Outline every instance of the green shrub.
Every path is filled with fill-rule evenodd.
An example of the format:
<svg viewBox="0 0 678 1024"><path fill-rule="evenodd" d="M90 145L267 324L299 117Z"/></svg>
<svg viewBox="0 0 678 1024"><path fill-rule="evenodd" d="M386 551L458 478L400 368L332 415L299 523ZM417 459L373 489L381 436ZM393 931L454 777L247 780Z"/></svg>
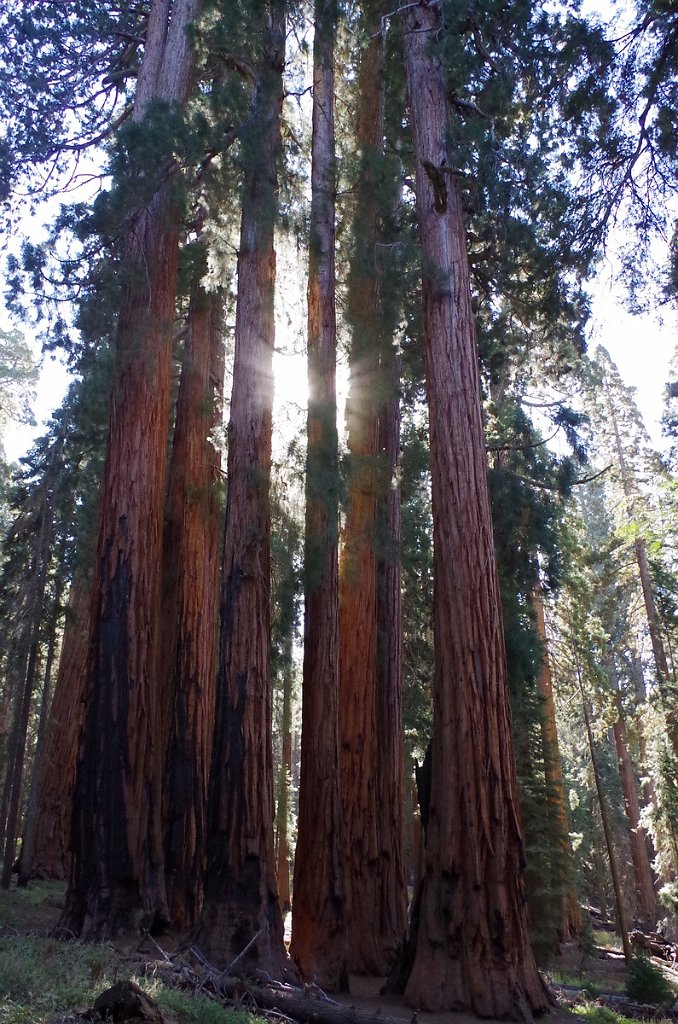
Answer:
<svg viewBox="0 0 678 1024"><path fill-rule="evenodd" d="M627 969L626 993L630 1000L640 1003L667 1004L674 1001L675 995L671 987L660 970L645 955L634 955Z"/></svg>

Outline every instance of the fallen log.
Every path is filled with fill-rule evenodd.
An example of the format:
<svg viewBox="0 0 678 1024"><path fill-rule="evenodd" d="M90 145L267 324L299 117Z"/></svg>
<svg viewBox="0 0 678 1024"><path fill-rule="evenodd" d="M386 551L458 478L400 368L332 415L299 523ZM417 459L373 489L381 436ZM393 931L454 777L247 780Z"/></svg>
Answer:
<svg viewBox="0 0 678 1024"><path fill-rule="evenodd" d="M255 985L242 978L227 977L220 978L220 990L225 997L242 1001L245 995L258 1007L269 1010L276 1010L303 1024L384 1024L401 1024L378 1012L373 1014L362 1013L354 1007L346 1007L326 997L321 997L314 993L312 987L298 989L288 986L277 988Z"/></svg>

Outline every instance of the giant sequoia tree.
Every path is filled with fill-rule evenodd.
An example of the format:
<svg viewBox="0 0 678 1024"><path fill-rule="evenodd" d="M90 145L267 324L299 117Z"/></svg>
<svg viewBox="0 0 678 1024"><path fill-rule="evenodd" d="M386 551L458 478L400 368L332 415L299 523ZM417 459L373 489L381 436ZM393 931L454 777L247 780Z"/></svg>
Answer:
<svg viewBox="0 0 678 1024"><path fill-rule="evenodd" d="M351 260L347 284L346 313L351 333L349 354L350 388L347 404L348 482L340 568L340 762L350 968L356 972L380 974L389 969L402 942L406 925L406 894L403 865L401 680L398 557L398 494L395 483L399 443L398 363L394 337L397 318L390 308L384 256L401 241L386 237L384 226L399 198L393 183L397 172L384 158L386 88L386 41L379 27L385 8L381 2L363 3L361 28L366 39L358 66L356 144L360 155L356 171Z"/></svg>
<svg viewBox="0 0 678 1024"><path fill-rule="evenodd" d="M338 726L339 668L338 621L338 453L336 391L335 220L334 53L336 11L335 0L316 0L315 9L311 224L310 229L308 307L309 404L306 479L305 606L302 738L298 830L294 876L293 930L291 952L304 977L313 979L333 991L348 987L346 925L342 848L343 827L340 812Z"/></svg>
<svg viewBox="0 0 678 1024"><path fill-rule="evenodd" d="M499 592L494 556L466 241L460 192L454 177L454 158L449 148L450 118L444 65L432 46L443 28L440 7L422 3L404 14L404 45L416 174L417 208L423 267L422 291L430 421L434 552L434 604L435 658L431 796L426 841L426 860L415 956L404 994L411 1004L436 1010L465 1006L482 1015L517 1017L546 1008L546 997L528 940L522 874L522 838L518 812Z"/></svg>
<svg viewBox="0 0 678 1024"><path fill-rule="evenodd" d="M282 79L285 57L285 0L258 1L252 8L255 62L239 62L251 77L252 100L249 130L242 140L243 177L232 395L229 422L227 511L222 567L221 629L214 740L208 809L207 865L204 905L198 933L210 958L221 963L229 962L255 939L250 958L275 975L281 975L286 957L276 883L273 834L274 811L271 730L270 611L270 488L272 431L275 261L274 232L277 217Z"/></svg>
<svg viewBox="0 0 678 1024"><path fill-rule="evenodd" d="M402 332L415 392L423 377L420 337L425 341L435 581L424 558L417 587L409 586L410 650L429 633L427 589L433 589L435 637L431 787L423 878L415 909L405 996L417 1006L513 1017L544 1010L546 1001L527 938L519 799L513 753L500 594L520 605L524 623L544 548L525 523L538 503L499 446L492 467L495 502L515 493L515 518L495 516L494 534L504 548L496 573L481 398L494 424L512 407L508 443L541 444L518 412L535 361L557 375L578 358L583 307L576 287L595 239L609 219L600 193L584 195L578 210L593 206L592 231L578 234L566 175L554 175L554 152L576 163L577 134L599 134L619 108L606 100L604 75L572 72L582 29L526 1L480 5L424 0L394 10L377 0L359 5L364 48L356 62L356 174L350 204L352 253L345 295L351 370L344 547L338 582L338 457L335 386L335 181L333 120L335 0L317 0L314 52L314 127L309 257L309 376L302 769L292 952L304 975L335 989L346 984L346 967L380 973L393 960L405 926L401 804L399 504L399 357L392 340ZM276 230L280 200L286 0L230 4L182 0L76 5L70 22L91 45L90 76L69 61L54 16L64 5L7 2L15 35L24 5L38 26L43 8L51 13L49 34L18 51L39 62L56 53L65 61L61 76L37 76L43 137L37 139L28 103L0 141L1 181L15 180L19 157L59 162L69 144L48 90L82 108L82 140L110 137L114 188L98 200L89 222L107 246L102 262L64 268L96 300L78 314L104 337L102 306L117 301L115 378L90 607L79 610L76 637L67 639L44 764L60 766L55 747L62 738L65 783L77 782L72 819L41 771L41 829L72 820L73 864L64 925L95 939L167 919L194 934L209 958L224 967L246 949L247 963L280 978L287 968L274 862L271 715L270 504ZM187 266L203 223L216 235L228 218L224 180L241 206L222 588L217 591L218 461L207 440L220 387L220 295L205 290L200 254L188 312L178 270L182 242ZM633 37L658 39L647 83L648 112L641 139L671 151L662 75L674 67L675 23L660 26L652 10ZM392 270L414 221L413 192L420 240L422 315ZM165 471L169 440L173 334L186 313L187 324L170 474ZM555 756L552 729L545 731L543 752L533 717L525 762L548 778ZM86 716L78 754L77 728L59 731L81 682ZM46 284L50 255L29 246L26 265L36 286ZM420 549L428 545L428 476L416 494ZM67 852L36 845L35 871L58 872ZM565 109L576 128L566 142L554 111L565 89L575 85ZM403 77L391 55L402 36L409 98L409 123L402 116ZM634 151L620 158L619 195L633 181ZM293 599L285 630L285 662L293 661ZM409 412L409 434L425 436L420 409ZM559 844L566 845L566 825L559 791ZM30 705L18 701L21 742ZM193 74L203 45L205 81ZM9 104L6 82L0 80L0 110ZM479 375L474 318L481 324ZM558 925L572 919L560 902ZM669 668L658 670L665 692Z"/></svg>
<svg viewBox="0 0 678 1024"><path fill-rule="evenodd" d="M155 168L138 168L140 204L130 211L124 230L121 270L125 278L116 339L116 362L93 587L92 633L89 647L85 730L78 771L72 829L73 864L63 923L77 934L100 939L142 920L167 917L160 828L160 753L158 747L157 662L163 513L170 388L171 351L182 209L174 185L178 172L171 149ZM133 119L135 132L143 131L161 107L167 112L182 109L193 81L194 55L187 30L200 9L200 0L154 0L149 11L143 60L138 73Z"/></svg>
<svg viewBox="0 0 678 1024"><path fill-rule="evenodd" d="M162 613L164 632L161 679L165 741L162 748L164 774L162 788L166 886L170 916L176 928L184 931L196 924L201 907L205 856L206 814L216 682L216 643L218 632L218 579L222 516L219 498L220 454L210 434L220 422L224 375L223 316L223 295L220 288L207 292L202 279L207 272L202 249L197 256L187 325L169 477L167 511L165 520Z"/></svg>

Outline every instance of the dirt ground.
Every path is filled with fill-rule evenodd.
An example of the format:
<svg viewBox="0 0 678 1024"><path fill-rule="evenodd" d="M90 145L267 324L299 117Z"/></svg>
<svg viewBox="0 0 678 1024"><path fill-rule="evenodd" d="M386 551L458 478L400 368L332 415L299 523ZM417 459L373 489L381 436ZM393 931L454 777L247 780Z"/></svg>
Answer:
<svg viewBox="0 0 678 1024"><path fill-rule="evenodd" d="M385 979L365 977L352 975L350 979L350 995L334 996L337 1001L362 1013L382 1017L399 1024L446 1024L478 1024L479 1018L472 1014L460 1011L435 1013L419 1011L416 1015L411 1008L406 1006L401 998L392 995L386 996L379 995ZM574 1018L566 1010L555 1008L543 1019L550 1024L572 1024Z"/></svg>

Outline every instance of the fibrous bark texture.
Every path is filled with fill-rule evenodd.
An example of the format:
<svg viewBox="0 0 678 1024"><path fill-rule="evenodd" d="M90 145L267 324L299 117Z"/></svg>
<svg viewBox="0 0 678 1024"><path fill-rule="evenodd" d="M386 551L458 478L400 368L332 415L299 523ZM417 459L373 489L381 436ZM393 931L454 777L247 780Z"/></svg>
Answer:
<svg viewBox="0 0 678 1024"><path fill-rule="evenodd" d="M40 632L45 601L54 525L54 509L53 490L49 486L41 508L41 526L27 582L28 589L25 607L25 620L22 625L28 657L25 663L25 674L18 680L21 684L17 694L12 750L7 770L5 789L8 795L6 819L0 825L0 833L4 841L4 854L0 887L9 888L14 865L21 807L25 755L31 706L39 662Z"/></svg>
<svg viewBox="0 0 678 1024"><path fill-rule="evenodd" d="M77 776L72 824L73 864L62 924L84 939L102 940L122 930L142 927L168 917L164 887L160 807L161 738L158 705L158 654L163 512L165 495L171 360L178 254L182 214L170 182L177 169L169 152L165 165L145 170L149 178L156 173L152 197L145 206L130 212L123 241L124 288L116 335L116 365L101 499L88 662L85 726ZM150 8L143 60L139 72L133 118L141 124L152 102L183 107L189 95L194 61L187 29L201 8L200 0L154 0Z"/></svg>
<svg viewBox="0 0 678 1024"><path fill-rule="evenodd" d="M350 970L359 974L386 974L405 932L406 898L402 868L402 792L394 792L401 784L400 688L398 603L392 590L397 572L393 546L383 543L389 529L397 529L390 482L397 449L397 427L389 399L398 392L393 387L392 337L385 337L378 250L380 228L384 121L384 39L379 30L381 4L365 4L366 45L358 70L359 96L357 140L361 155L354 218L354 245L347 297L347 317L351 327L350 387L346 413L349 455L347 508L340 561L340 760L342 808L345 834L345 876Z"/></svg>
<svg viewBox="0 0 678 1024"><path fill-rule="evenodd" d="M520 1018L545 1009L548 1001L528 942L523 877L524 861L511 730L499 588L494 555L466 245L460 197L448 148L449 109L444 68L435 48L436 34L444 30L440 5L421 3L404 11L404 46L416 173L417 210L423 265L423 306L430 430L434 548L434 606L435 656L431 799L426 838L426 860L416 950L404 997L411 1005L432 1010L469 1009L482 1016Z"/></svg>
<svg viewBox="0 0 678 1024"><path fill-rule="evenodd" d="M292 765L292 663L293 659L292 648L292 637L290 633L286 644L285 657L285 668L283 680L283 698L281 730L282 734L282 754L279 773L278 802L276 813L277 864L277 874L280 905L283 916L291 910L290 865L289 820L289 794Z"/></svg>
<svg viewBox="0 0 678 1024"><path fill-rule="evenodd" d="M392 964L402 946L407 928L407 892L405 866L404 811L404 763L402 705L402 640L401 617L400 514L400 489L397 482L400 445L400 361L393 345L382 354L381 369L387 396L380 417L380 449L384 463L385 482L378 511L380 525L381 549L377 564L377 612L378 646L375 711L376 747L378 762L376 768L376 818L378 859L376 909L379 939L386 963Z"/></svg>
<svg viewBox="0 0 678 1024"><path fill-rule="evenodd" d="M166 888L170 915L174 928L184 932L196 924L202 904L202 884L204 875L207 801L215 704L219 561L222 519L219 494L221 456L211 439L211 433L220 420L224 373L224 355L222 331L222 297L219 291L206 293L199 280L206 269L199 258L188 319L170 469L164 540L163 628L164 632L161 684L168 691L163 705L170 713L163 784L163 820Z"/></svg>
<svg viewBox="0 0 678 1024"><path fill-rule="evenodd" d="M305 608L301 759L297 847L295 857L293 919L291 953L302 975L332 992L348 988L347 954L338 763L338 445L336 417L335 205L334 88L333 64L336 0L315 0L312 180L308 299L308 439L306 473Z"/></svg>
<svg viewBox="0 0 678 1024"><path fill-rule="evenodd" d="M90 583L83 573L74 578L69 597L55 688L38 763L34 794L34 811L30 816L22 846L21 878L26 881L32 878L63 880L68 877L70 829L73 791L84 713L84 699L89 631Z"/></svg>
<svg viewBox="0 0 678 1024"><path fill-rule="evenodd" d="M246 961L278 977L283 973L286 959L276 882L273 835L274 813L272 775L270 647L270 490L273 377L275 255L274 233L277 205L277 159L279 150L285 39L285 3L275 0L258 6L260 21L256 44L261 47L249 133L243 140L244 179L238 270L234 366L229 428L227 507L222 576L221 631L214 742L208 811L208 846L204 906L196 937L210 959L219 964L229 963L256 936Z"/></svg>

